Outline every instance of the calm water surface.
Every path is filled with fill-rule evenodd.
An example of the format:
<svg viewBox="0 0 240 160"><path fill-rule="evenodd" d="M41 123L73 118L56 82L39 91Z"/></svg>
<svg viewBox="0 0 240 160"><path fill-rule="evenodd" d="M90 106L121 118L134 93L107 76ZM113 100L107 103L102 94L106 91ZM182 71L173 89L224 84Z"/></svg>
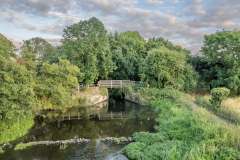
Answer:
<svg viewBox="0 0 240 160"><path fill-rule="evenodd" d="M10 143L15 145L20 142L44 141L49 140L64 140L76 138L81 138L90 139L89 143L75 144L69 144L64 150L60 150L60 146L34 146L18 151L14 151L13 148L6 148L4 153L0 155L0 160L29 160L45 160L49 159L64 160L68 159L73 160L81 159L116 160L122 160L127 159L121 152L122 148L128 143L117 144L114 142L101 142L101 138L108 137L130 137L134 132L145 131L154 132L154 129L156 114L151 111L149 107L139 106L128 101L117 101L110 99L111 100L89 107L74 107L63 113L60 111L46 111L35 117L35 124L29 132L28 134ZM42 118L46 116L46 119Z"/></svg>

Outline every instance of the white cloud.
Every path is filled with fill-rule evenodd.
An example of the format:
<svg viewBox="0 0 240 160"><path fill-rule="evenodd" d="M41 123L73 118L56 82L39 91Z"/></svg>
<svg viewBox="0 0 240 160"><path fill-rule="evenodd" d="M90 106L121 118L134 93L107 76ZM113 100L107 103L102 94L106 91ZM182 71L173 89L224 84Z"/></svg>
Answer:
<svg viewBox="0 0 240 160"><path fill-rule="evenodd" d="M163 1L155 0L146 0L145 4L150 5L148 6L153 6L154 7L159 6L165 3Z"/></svg>

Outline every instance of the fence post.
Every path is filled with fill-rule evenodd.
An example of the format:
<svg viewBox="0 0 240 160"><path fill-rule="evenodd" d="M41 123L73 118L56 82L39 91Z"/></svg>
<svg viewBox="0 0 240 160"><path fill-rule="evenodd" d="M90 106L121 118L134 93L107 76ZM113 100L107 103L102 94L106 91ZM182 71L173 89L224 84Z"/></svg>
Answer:
<svg viewBox="0 0 240 160"><path fill-rule="evenodd" d="M112 87L112 79L111 81L111 89Z"/></svg>
<svg viewBox="0 0 240 160"><path fill-rule="evenodd" d="M112 110L111 112L111 119L113 119Z"/></svg>

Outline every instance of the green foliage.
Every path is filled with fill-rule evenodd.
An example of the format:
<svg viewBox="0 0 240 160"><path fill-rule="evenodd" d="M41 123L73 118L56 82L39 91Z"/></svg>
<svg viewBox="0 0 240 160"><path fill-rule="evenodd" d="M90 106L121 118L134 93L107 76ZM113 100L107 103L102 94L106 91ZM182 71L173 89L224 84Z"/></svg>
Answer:
<svg viewBox="0 0 240 160"><path fill-rule="evenodd" d="M44 62L51 61L51 60L54 56L58 55L58 53L57 49L50 44L45 40L42 38L36 37L25 41L24 40L24 44L22 48L27 48L29 53L30 52L36 54L38 59Z"/></svg>
<svg viewBox="0 0 240 160"><path fill-rule="evenodd" d="M166 48L170 50L184 53L188 55L190 55L191 51L190 53L190 50L184 49L180 46L176 45L178 46L175 46L170 42L167 40L163 40L165 39L161 37L157 38L153 37L154 38L150 38L146 44L146 49L147 51L151 51L151 50L156 48L160 49L162 48Z"/></svg>
<svg viewBox="0 0 240 160"><path fill-rule="evenodd" d="M26 116L26 113L23 117L23 115L19 116L15 116L14 118L10 119L6 118L1 120L0 123L0 144L3 144L1 143L12 141L19 137L24 136L33 125L34 123L33 117L29 115Z"/></svg>
<svg viewBox="0 0 240 160"><path fill-rule="evenodd" d="M143 155L142 159L165 159L163 160L187 159L191 160L196 159L239 159L240 153L239 151L240 147L240 131L239 127L232 127L224 124L214 115L202 108L195 108L193 109L186 105L186 98L185 94L178 91L180 98L172 91L164 90L157 91L157 89L143 89L145 88L137 90L142 90L142 93L148 93L148 97L159 95L154 98L149 98L152 109L160 116L156 120L160 124L154 128L159 132L155 133L140 132L133 135L135 141L146 145L144 149L133 152L135 145L127 145L126 147L128 152L124 151L126 155L130 154L134 157L129 157L131 160L138 156ZM160 94L161 92L170 94L169 97L164 97L165 94Z"/></svg>
<svg viewBox="0 0 240 160"><path fill-rule="evenodd" d="M107 87L101 86L99 89L102 96L107 96L108 92L108 91Z"/></svg>
<svg viewBox="0 0 240 160"><path fill-rule="evenodd" d="M16 150L20 150L24 149L33 145L33 143L25 143L25 144L21 142L22 143L17 144L15 148L13 149Z"/></svg>
<svg viewBox="0 0 240 160"><path fill-rule="evenodd" d="M2 146L0 146L0 153L4 153L5 152L2 148Z"/></svg>
<svg viewBox="0 0 240 160"><path fill-rule="evenodd" d="M158 143L156 142L149 146L144 149L144 160L157 160L170 159L174 160L178 159L182 159L180 154L177 150L176 152L176 148L179 144L179 142L177 141L166 141L162 143Z"/></svg>
<svg viewBox="0 0 240 160"><path fill-rule="evenodd" d="M141 132L137 132L133 134L133 137L135 141L147 144L148 145L152 144L156 142L163 142L167 140L168 138L168 137L164 132L162 133L157 133Z"/></svg>
<svg viewBox="0 0 240 160"><path fill-rule="evenodd" d="M37 66L37 61L36 63L37 58L37 54L30 52L29 52L27 47L23 48L22 49L21 54L21 58L19 59L18 60L19 63L22 59L23 61L24 62L20 62L25 65L28 70L32 70L36 68Z"/></svg>
<svg viewBox="0 0 240 160"><path fill-rule="evenodd" d="M78 68L70 63L69 61L59 59L59 63L50 65L50 64L44 62L41 68L40 69L40 76L37 77L35 81L36 81L36 86L34 89L37 98L38 104L39 102L40 108L43 104L43 108L61 109L65 110L65 107L70 107L75 103L72 99L73 90L70 88L78 86L78 80L76 76L80 76L81 74Z"/></svg>
<svg viewBox="0 0 240 160"><path fill-rule="evenodd" d="M104 79L108 78L109 73L113 72L116 67L112 60L112 55L108 48L109 44L107 36L107 31L102 23L97 18L93 17L88 20L78 22L78 23L66 27L63 32L64 32L62 42L63 43L62 50L65 58L71 61L71 63L75 65L80 68L83 76L78 79L84 82L84 84L91 84L98 79Z"/></svg>
<svg viewBox="0 0 240 160"><path fill-rule="evenodd" d="M240 36L240 31L227 31L223 31L213 34L204 36L204 45L203 45L201 50L202 54L202 56L209 67L204 69L204 72L205 76L203 77L210 77L207 79L213 88L220 87L224 87L228 88L232 91L234 91L239 94L240 88L239 89L240 83L240 70L239 63L240 59L239 58Z"/></svg>
<svg viewBox="0 0 240 160"><path fill-rule="evenodd" d="M142 154L144 153L142 153L145 148L146 148L146 144L138 142L133 142L135 143L131 143L123 148L122 151L125 155L126 154L129 159L138 160L142 160L142 156L143 158Z"/></svg>
<svg viewBox="0 0 240 160"><path fill-rule="evenodd" d="M185 54L186 53L178 53L178 52L173 50L173 51L163 47L158 49L154 49L148 52L148 54L146 58L142 63L139 70L140 70L140 74L141 78L145 83L150 85L150 87L163 88L167 88L179 90L188 90L192 89L192 84L194 80L194 72L191 67L190 65L186 65Z"/></svg>
<svg viewBox="0 0 240 160"><path fill-rule="evenodd" d="M212 99L211 97L210 102L210 103L215 107L219 108L221 104L222 101L226 99L226 98L229 94L230 90L224 87L220 87L222 88L215 88L211 90Z"/></svg>
<svg viewBox="0 0 240 160"><path fill-rule="evenodd" d="M67 143L62 143L60 146L60 150L63 150L68 146Z"/></svg>
<svg viewBox="0 0 240 160"><path fill-rule="evenodd" d="M115 64L116 62L117 69L111 74L108 76L114 79L129 79L138 80L140 79L138 74L139 62L141 58L146 58L145 40L141 37L139 33L135 31L135 32L128 31L121 33L115 32L114 35L111 32L108 36L110 46L110 50L113 56L113 60Z"/></svg>
<svg viewBox="0 0 240 160"><path fill-rule="evenodd" d="M7 117L13 117L14 115L23 113L27 110L35 108L35 101L33 88L35 84L33 79L32 72L27 70L23 65L20 65L10 60L6 60L1 54L0 56L0 106L0 110L1 112L5 112Z"/></svg>
<svg viewBox="0 0 240 160"><path fill-rule="evenodd" d="M15 54L16 48L11 41L7 39L4 35L0 33L0 55L6 58L11 58L11 57L15 58L18 56Z"/></svg>

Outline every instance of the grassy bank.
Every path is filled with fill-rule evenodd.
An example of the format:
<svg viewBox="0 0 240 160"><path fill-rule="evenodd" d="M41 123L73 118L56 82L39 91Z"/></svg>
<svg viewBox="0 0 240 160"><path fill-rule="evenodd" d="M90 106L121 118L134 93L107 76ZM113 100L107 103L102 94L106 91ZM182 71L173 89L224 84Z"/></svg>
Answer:
<svg viewBox="0 0 240 160"><path fill-rule="evenodd" d="M206 95L192 94L192 98L194 99L197 104L207 109L212 112L216 115L228 121L233 122L237 124L239 124L240 122L240 101L239 97L228 98L221 103L221 107L220 108L216 108L212 106L209 100L211 97L211 95L207 94Z"/></svg>
<svg viewBox="0 0 240 160"><path fill-rule="evenodd" d="M158 133L150 133L144 132L134 133L133 137L136 142L130 144L123 148L123 153L127 155L129 159L145 159L147 160L164 159L168 160L173 159L188 159L192 160L203 159L240 159L240 128L236 126L229 126L221 121L218 117L212 114L204 108L196 107L192 107L189 102L191 101L189 96L181 92L172 90L163 90L149 89L143 88L145 89L140 89L142 94L148 95L149 97L152 109L160 116L156 119L159 123L159 125L155 127Z"/></svg>

